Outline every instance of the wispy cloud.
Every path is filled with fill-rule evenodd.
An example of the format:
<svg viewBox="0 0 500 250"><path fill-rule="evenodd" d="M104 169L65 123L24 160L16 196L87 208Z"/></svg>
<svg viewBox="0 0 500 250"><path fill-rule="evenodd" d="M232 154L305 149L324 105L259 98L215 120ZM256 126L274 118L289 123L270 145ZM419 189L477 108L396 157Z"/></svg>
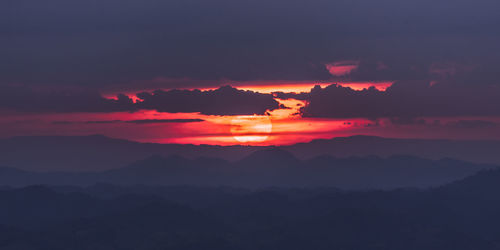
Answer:
<svg viewBox="0 0 500 250"><path fill-rule="evenodd" d="M52 122L52 124L61 125L82 124L111 124L122 123L143 124L164 123L185 123L198 122L202 122L205 120L201 119L142 119L140 120L106 120L84 121L56 121Z"/></svg>

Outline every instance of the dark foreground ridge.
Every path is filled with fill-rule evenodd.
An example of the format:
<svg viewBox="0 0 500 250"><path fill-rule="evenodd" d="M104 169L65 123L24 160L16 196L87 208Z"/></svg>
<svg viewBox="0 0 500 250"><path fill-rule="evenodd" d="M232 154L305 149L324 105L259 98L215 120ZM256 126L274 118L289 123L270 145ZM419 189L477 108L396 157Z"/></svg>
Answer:
<svg viewBox="0 0 500 250"><path fill-rule="evenodd" d="M500 189L500 170L489 170L442 187L426 190L409 190L348 192L325 188L296 189L278 188L254 190L231 188L162 187L136 186L121 187L105 184L96 185L85 188L69 186L33 186L17 189L2 187L0 191L0 249L24 249L28 250L49 249L177 249L257 249L268 250L337 249L392 250L409 249L446 250L499 249L500 198L497 194Z"/></svg>

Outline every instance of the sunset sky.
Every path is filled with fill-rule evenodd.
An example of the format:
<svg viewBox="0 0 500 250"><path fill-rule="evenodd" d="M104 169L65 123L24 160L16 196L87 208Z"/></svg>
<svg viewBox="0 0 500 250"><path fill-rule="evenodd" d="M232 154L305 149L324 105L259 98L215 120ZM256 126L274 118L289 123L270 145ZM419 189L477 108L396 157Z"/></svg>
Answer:
<svg viewBox="0 0 500 250"><path fill-rule="evenodd" d="M223 145L282 145L358 134L402 138L500 139L500 62L499 1L479 0L472 5L468 1L432 0L414 1L385 0L323 1L289 0L255 1L204 0L162 1L153 0L137 1L109 0L72 2L63 0L8 0L0 2L0 137L43 135L84 135L97 134L143 142L208 144Z"/></svg>

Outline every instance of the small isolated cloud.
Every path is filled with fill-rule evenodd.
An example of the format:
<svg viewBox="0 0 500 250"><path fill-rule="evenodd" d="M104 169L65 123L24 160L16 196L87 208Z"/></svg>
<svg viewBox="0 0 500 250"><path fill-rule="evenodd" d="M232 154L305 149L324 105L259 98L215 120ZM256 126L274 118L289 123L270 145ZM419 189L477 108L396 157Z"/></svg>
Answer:
<svg viewBox="0 0 500 250"><path fill-rule="evenodd" d="M468 64L453 62L435 62L430 65L429 69L429 73L430 73L433 79L439 80L452 79L456 77L464 77L469 74L474 74L474 71L477 70L477 65Z"/></svg>
<svg viewBox="0 0 500 250"><path fill-rule="evenodd" d="M357 69L359 65L359 61L340 61L338 62L330 63L325 65L326 68L332 76L344 76L348 75L353 71Z"/></svg>

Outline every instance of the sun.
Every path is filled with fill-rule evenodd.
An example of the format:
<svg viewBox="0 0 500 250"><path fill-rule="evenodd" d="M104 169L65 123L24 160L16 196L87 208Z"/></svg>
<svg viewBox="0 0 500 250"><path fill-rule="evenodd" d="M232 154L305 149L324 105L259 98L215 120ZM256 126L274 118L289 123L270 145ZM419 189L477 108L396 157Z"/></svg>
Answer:
<svg viewBox="0 0 500 250"><path fill-rule="evenodd" d="M251 116L238 116L234 117L231 121L231 133L234 139L241 143L256 142L262 142L268 139L269 135L272 131L272 124L271 119L267 116L249 115Z"/></svg>

